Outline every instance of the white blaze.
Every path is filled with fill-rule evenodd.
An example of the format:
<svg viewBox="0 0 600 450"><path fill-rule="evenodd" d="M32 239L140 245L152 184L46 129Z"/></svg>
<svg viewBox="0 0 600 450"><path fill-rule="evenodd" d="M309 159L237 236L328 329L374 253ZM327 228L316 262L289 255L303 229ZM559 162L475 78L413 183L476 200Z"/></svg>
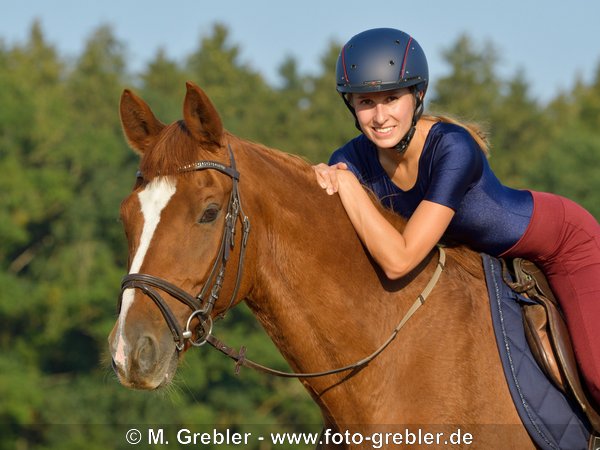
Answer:
<svg viewBox="0 0 600 450"><path fill-rule="evenodd" d="M139 243L139 246L133 259L129 273L138 273L143 263L146 254L160 220L162 210L164 209L176 191L175 180L170 180L165 177L158 177L148 184L145 189L138 194L142 212L144 223ZM124 326L127 313L133 302L134 298L134 289L127 289L123 294L118 328L115 361L122 369L126 369L126 363L127 359L125 350L126 344L124 336Z"/></svg>

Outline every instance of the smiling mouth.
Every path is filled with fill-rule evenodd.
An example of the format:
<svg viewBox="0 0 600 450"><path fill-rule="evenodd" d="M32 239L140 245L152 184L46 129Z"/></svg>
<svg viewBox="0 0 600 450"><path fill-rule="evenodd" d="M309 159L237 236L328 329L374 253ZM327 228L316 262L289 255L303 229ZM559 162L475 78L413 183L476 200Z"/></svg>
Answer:
<svg viewBox="0 0 600 450"><path fill-rule="evenodd" d="M389 126L391 127L379 128L372 128L378 133L385 134L391 132L393 128L393 127Z"/></svg>

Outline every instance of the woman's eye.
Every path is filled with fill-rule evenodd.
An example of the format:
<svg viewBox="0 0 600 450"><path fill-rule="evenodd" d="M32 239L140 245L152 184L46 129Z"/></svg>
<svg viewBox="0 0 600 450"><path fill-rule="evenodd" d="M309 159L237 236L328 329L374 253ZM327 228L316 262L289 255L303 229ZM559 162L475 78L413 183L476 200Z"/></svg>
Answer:
<svg viewBox="0 0 600 450"><path fill-rule="evenodd" d="M209 223L214 221L217 217L219 213L219 208L215 205L210 205L212 206L207 207L198 221L198 223Z"/></svg>

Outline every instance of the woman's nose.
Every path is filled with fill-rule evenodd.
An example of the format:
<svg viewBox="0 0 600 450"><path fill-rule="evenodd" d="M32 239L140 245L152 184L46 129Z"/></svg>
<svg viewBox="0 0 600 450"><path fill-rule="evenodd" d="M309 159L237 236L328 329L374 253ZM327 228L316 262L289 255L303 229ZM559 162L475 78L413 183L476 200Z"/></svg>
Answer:
<svg viewBox="0 0 600 450"><path fill-rule="evenodd" d="M385 121L387 117L387 113L385 105L384 105L380 103L375 105L375 110L374 121L378 124L383 124Z"/></svg>

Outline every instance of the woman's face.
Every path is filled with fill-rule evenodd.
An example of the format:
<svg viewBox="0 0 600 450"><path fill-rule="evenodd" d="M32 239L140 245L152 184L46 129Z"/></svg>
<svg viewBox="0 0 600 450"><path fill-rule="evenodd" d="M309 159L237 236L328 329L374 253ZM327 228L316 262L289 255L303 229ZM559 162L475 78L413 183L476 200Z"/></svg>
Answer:
<svg viewBox="0 0 600 450"><path fill-rule="evenodd" d="M360 127L367 138L380 148L392 148L403 138L410 128L415 106L414 97L409 89L405 88L396 90L372 93L358 93L352 94L351 103L354 108Z"/></svg>

